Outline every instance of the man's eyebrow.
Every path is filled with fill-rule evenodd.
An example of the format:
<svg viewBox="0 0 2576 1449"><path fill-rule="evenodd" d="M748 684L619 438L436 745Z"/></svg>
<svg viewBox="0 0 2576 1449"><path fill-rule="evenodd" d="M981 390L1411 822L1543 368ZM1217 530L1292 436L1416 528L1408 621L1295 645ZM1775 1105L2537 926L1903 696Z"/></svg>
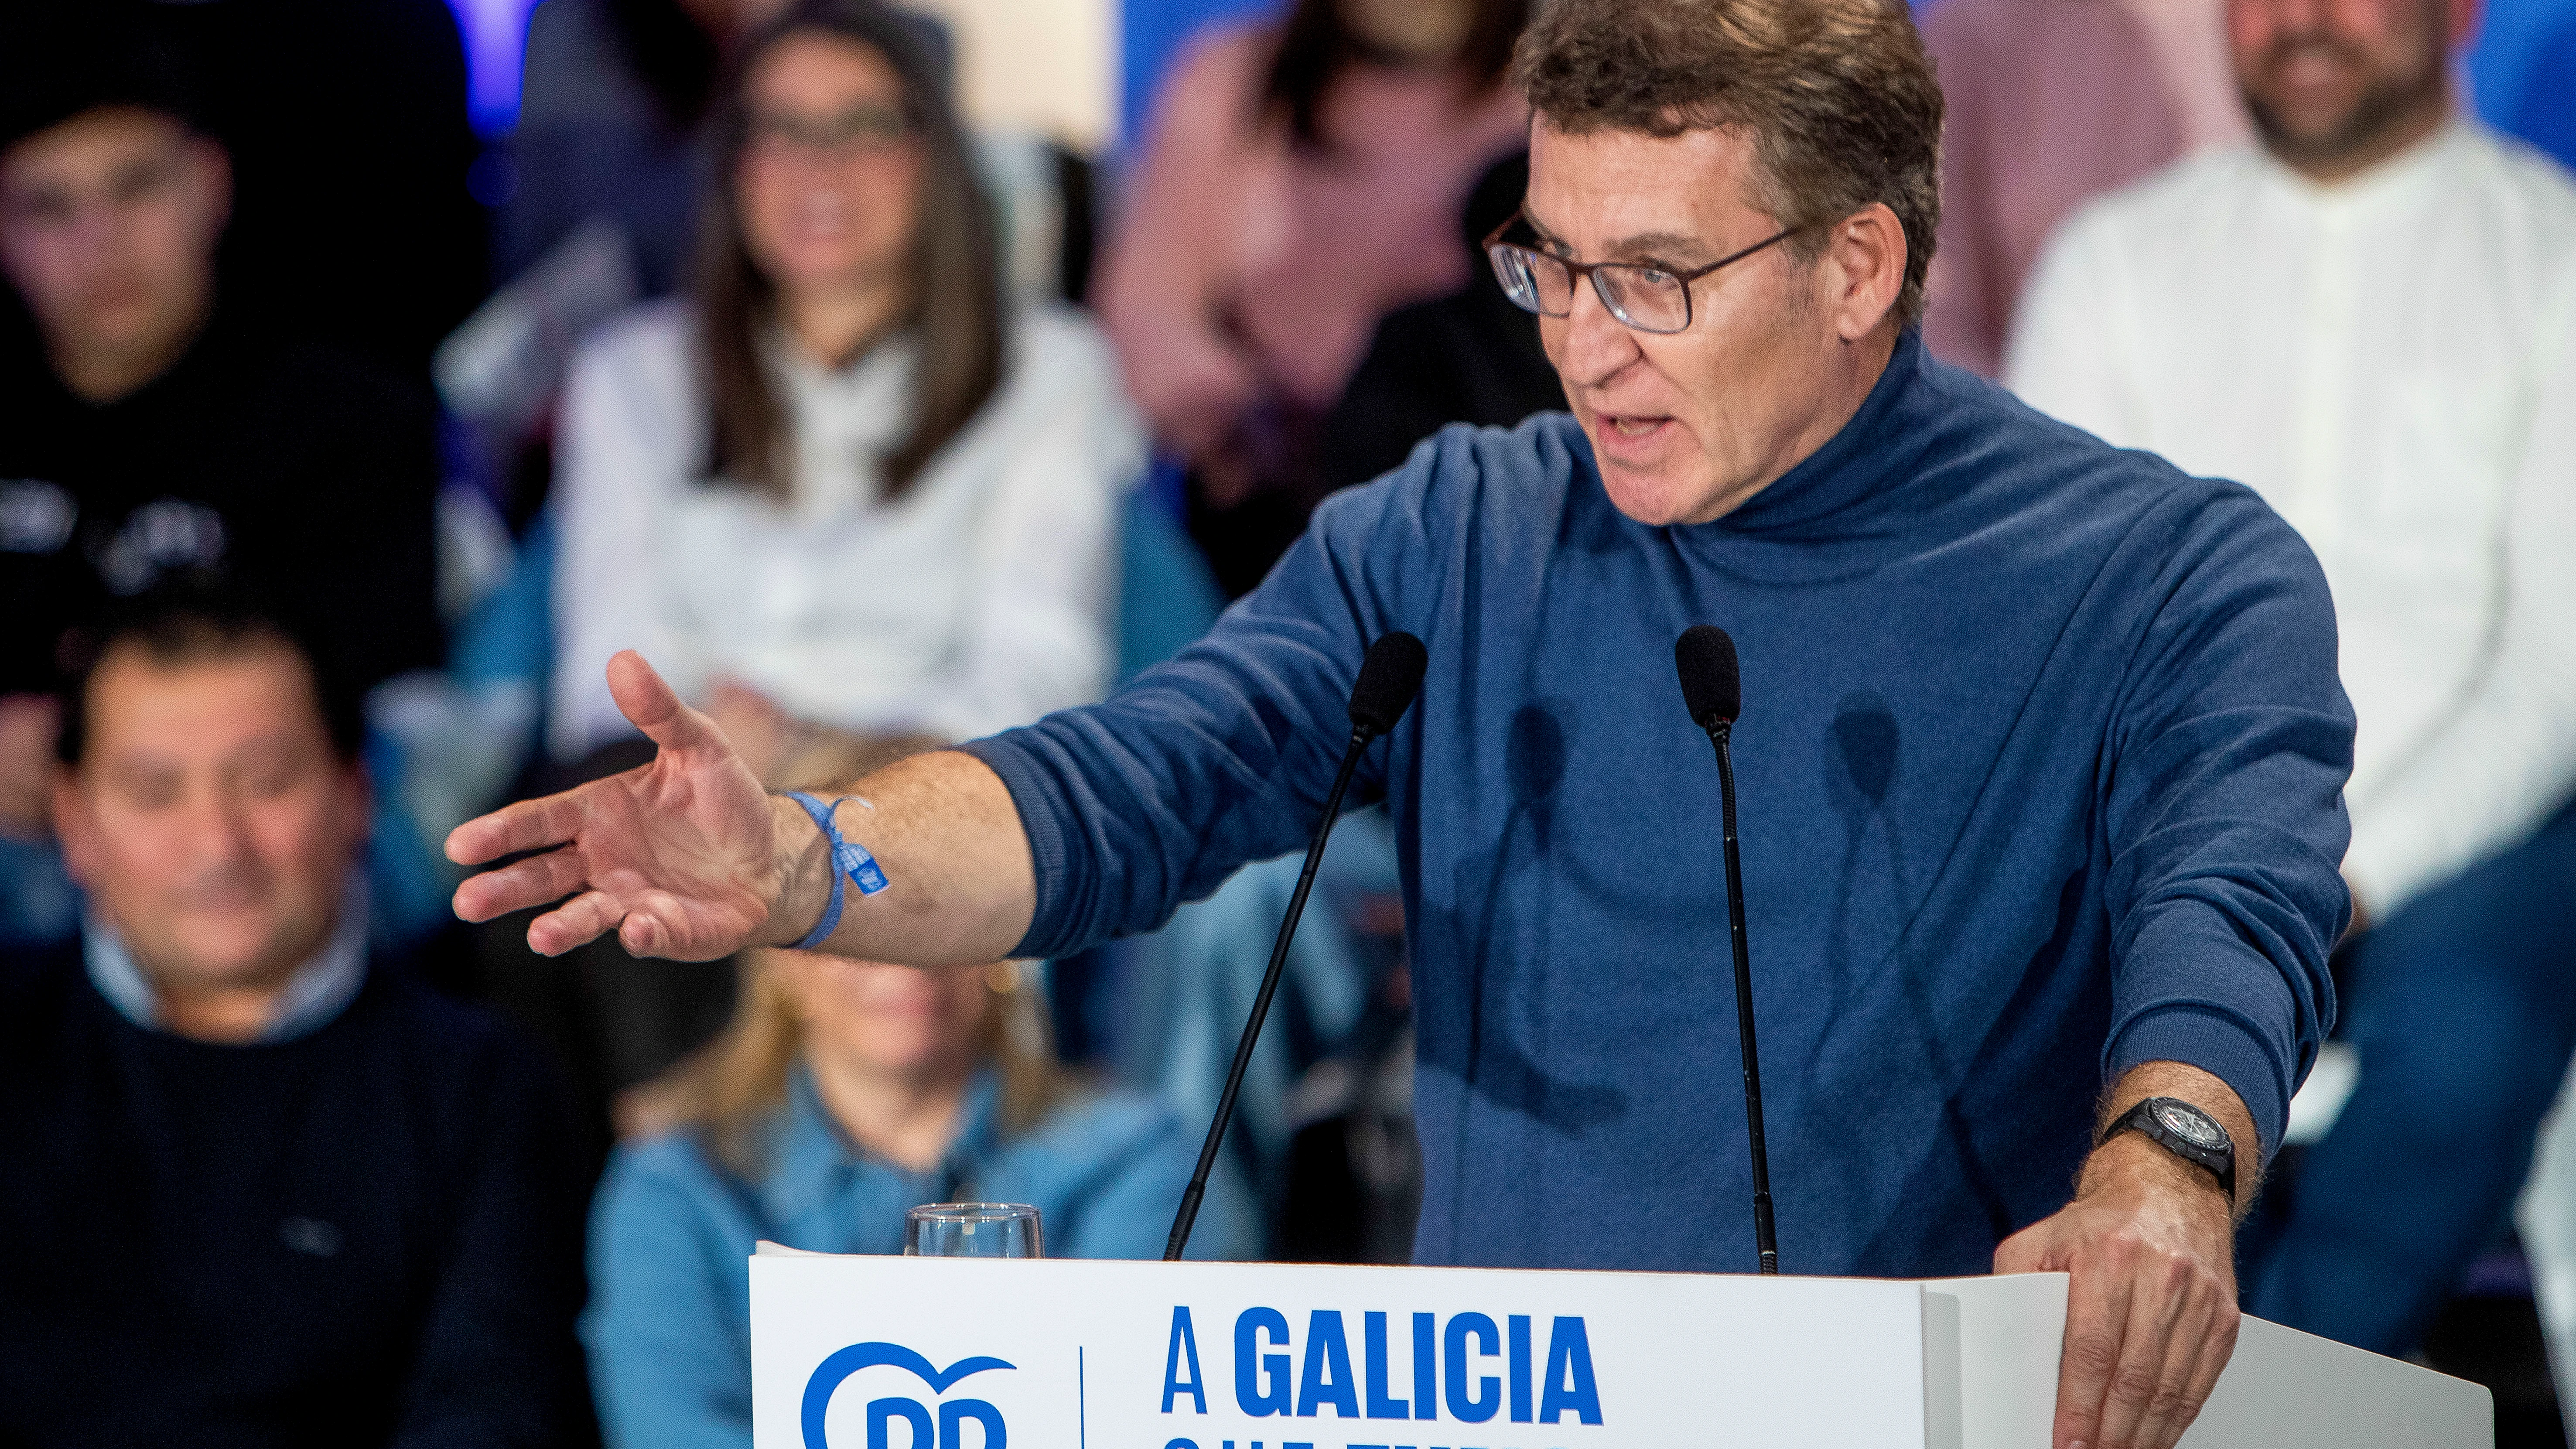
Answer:
<svg viewBox="0 0 2576 1449"><path fill-rule="evenodd" d="M1706 243L1695 237L1667 231L1654 231L1625 237L1611 244L1604 259L1618 261L1655 260L1684 265L1705 258L1710 250ZM1535 218L1524 212L1524 221L1542 243L1572 251Z"/></svg>

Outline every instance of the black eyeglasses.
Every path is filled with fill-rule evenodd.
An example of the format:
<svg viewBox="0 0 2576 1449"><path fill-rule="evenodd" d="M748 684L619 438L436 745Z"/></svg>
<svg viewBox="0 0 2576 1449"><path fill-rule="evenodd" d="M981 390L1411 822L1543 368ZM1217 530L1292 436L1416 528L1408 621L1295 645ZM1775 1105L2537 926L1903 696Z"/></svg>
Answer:
<svg viewBox="0 0 2576 1449"><path fill-rule="evenodd" d="M776 152L805 151L836 161L854 155L872 155L888 151L910 138L917 129L910 117L900 108L864 103L834 115L807 115L798 113L753 111L747 118L747 140L752 149Z"/></svg>
<svg viewBox="0 0 2576 1449"><path fill-rule="evenodd" d="M1518 211L1486 237L1482 246L1507 297L1524 310L1551 318L1569 316L1577 278L1588 275L1600 301L1615 319L1634 330L1666 335L1686 330L1692 318L1690 287L1699 279L1760 252L1806 229L1794 226L1701 267L1683 273L1647 263L1578 263L1500 238L1526 218Z"/></svg>

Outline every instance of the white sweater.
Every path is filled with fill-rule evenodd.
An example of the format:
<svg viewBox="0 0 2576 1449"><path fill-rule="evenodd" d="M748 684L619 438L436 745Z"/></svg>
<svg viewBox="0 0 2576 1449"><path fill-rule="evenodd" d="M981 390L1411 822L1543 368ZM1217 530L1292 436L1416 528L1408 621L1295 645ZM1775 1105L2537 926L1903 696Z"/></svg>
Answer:
<svg viewBox="0 0 2576 1449"><path fill-rule="evenodd" d="M2339 185L2317 186L2252 147L2208 154L2091 205L2054 237L2023 301L2005 373L2027 402L2118 444L2154 450L2189 471L2244 481L2299 529L2320 558L2337 602L2343 680L2357 712L2356 767L2346 796L2355 831L2346 869L2366 907L2384 916L2417 891L2525 835L2576 788L2576 184L2544 158L2460 120L2403 154Z"/></svg>
<svg viewBox="0 0 2576 1449"><path fill-rule="evenodd" d="M739 679L802 720L862 731L916 730L964 740L1099 697L1111 670L1117 501L1144 465L1145 441L1104 340L1076 314L1052 308L1020 314L1009 336L1003 382L977 418L930 461L901 500L882 505L879 459L903 437L916 349L909 335L888 340L842 371L825 371L778 345L766 352L794 427L795 489L792 505L704 477L708 422L689 309L677 302L646 306L604 329L575 357L560 418L556 495L563 540L554 588L558 646L549 744L564 759L631 733L605 687L604 664L618 649L637 648L692 701L720 677Z"/></svg>

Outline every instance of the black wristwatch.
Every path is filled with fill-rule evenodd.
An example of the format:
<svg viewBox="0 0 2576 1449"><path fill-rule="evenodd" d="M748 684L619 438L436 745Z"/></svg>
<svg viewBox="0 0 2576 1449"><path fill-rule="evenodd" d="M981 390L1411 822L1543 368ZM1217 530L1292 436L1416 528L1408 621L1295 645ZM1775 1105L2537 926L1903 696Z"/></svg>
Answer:
<svg viewBox="0 0 2576 1449"><path fill-rule="evenodd" d="M2181 1158L2212 1172L2233 1205L2237 1189L2233 1140L2217 1121L2189 1102L2169 1097L2151 1097L2138 1102L2104 1130L2096 1146L2121 1132L2134 1129Z"/></svg>

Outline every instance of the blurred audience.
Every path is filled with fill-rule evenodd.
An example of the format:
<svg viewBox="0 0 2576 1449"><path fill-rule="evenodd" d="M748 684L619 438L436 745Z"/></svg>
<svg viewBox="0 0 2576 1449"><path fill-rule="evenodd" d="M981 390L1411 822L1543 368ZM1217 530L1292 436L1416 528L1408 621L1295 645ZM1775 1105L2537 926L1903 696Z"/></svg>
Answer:
<svg viewBox="0 0 2576 1449"><path fill-rule="evenodd" d="M2272 1260L2248 1274L2250 1312L2384 1353L2406 1353L2509 1211L2576 1041L2576 811L2576 392L2576 185L2550 161L2459 114L2451 94L2452 56L2476 22L2476 0L2231 0L2231 48L2262 145L2196 159L2078 213L2042 260L2009 355L2009 381L2031 403L2118 443L2155 449L2186 469L2244 480L2301 530L2323 562L2338 605L2344 681L2359 717L2346 874L2356 898L2344 1030L2359 1054L2359 1083L2331 1132L2310 1154Z"/></svg>
<svg viewBox="0 0 2576 1449"><path fill-rule="evenodd" d="M0 1443L31 1446L112 1444L553 1444L587 1431L577 1341L582 1183L567 1164L565 1114L532 1052L485 1015L436 997L366 949L367 904L353 882L370 814L356 704L277 619L214 597L152 597L102 629L96 663L70 690L53 814L90 912L77 945L0 967Z"/></svg>
<svg viewBox="0 0 2576 1449"><path fill-rule="evenodd" d="M606 692L604 664L620 648L639 647L774 780L820 749L857 759L868 741L974 737L1097 696L1109 681L1116 504L1142 465L1142 442L1104 342L1069 311L1007 309L999 287L993 218L934 58L906 17L860 0L808 0L750 36L716 115L721 186L709 191L705 249L691 300L649 307L603 333L576 361L561 430L563 557L556 588L560 649L552 744L566 761L632 734Z"/></svg>
<svg viewBox="0 0 2576 1449"><path fill-rule="evenodd" d="M556 655L550 730L556 784L632 766L650 756L607 694L604 666L618 649L639 648L718 723L768 780L855 775L920 743L978 736L1100 695L1112 674L1118 504L1143 463L1144 442L1105 341L1068 309L1011 306L999 281L993 214L947 94L945 62L912 16L862 0L804 0L746 36L711 116L720 185L707 190L702 252L689 297L646 306L607 328L576 358L558 429ZM491 974L516 1011L563 1043L594 1098L611 1098L660 1072L722 1024L732 996L723 971L634 960L606 943L545 968L517 945Z"/></svg>
<svg viewBox="0 0 2576 1449"><path fill-rule="evenodd" d="M224 252L226 286L267 319L361 353L409 378L423 379L430 350L479 300L487 277L488 214L468 188L480 147L467 119L467 68L460 31L446 0L26 0L0 0L30 12L134 15L180 56L199 85L202 126L229 152L235 172L236 212ZM44 69L52 51L42 45L28 59Z"/></svg>
<svg viewBox="0 0 2576 1449"><path fill-rule="evenodd" d="M425 396L357 357L307 342L217 286L216 253L232 211L232 157L198 125L187 77L169 51L113 9L16 26L0 43L11 78L0 102L0 260L14 291L0 306L0 391L9 417L0 439L0 709L0 834L39 835L60 665L82 625L110 600L139 594L164 577L228 574L267 589L316 639L328 665L363 684L441 660L433 519L437 464L433 414Z"/></svg>
<svg viewBox="0 0 2576 1449"><path fill-rule="evenodd" d="M593 1299L583 1323L606 1438L619 1449L748 1446L752 1430L748 1258L759 1239L817 1252L900 1253L907 1209L926 1202L1005 1201L1038 1206L1048 1257L1157 1258L1196 1158L1199 1134L1164 1107L1130 1095L1093 1092L1056 1065L1046 1048L1035 995L1018 965L921 970L790 951L754 952L736 1019L724 1035L654 1092L652 1114L672 1122L670 1130L620 1149L595 1203L591 1244ZM1192 1238L1193 1258L1238 1257L1248 1245L1241 1214L1213 1197Z"/></svg>
<svg viewBox="0 0 2576 1449"><path fill-rule="evenodd" d="M1510 427L1535 412L1565 407L1564 389L1539 342L1536 317L1509 302L1484 262L1480 247L1487 236L1516 216L1528 186L1527 154L1517 151L1490 166L1478 180L1463 208L1458 232L1478 262L1463 287L1444 296L1398 309L1380 321L1352 378L1322 426L1318 449L1319 479L1325 491L1367 482L1401 465L1416 445L1451 422Z"/></svg>
<svg viewBox="0 0 2576 1449"><path fill-rule="evenodd" d="M2139 180L2185 154L2243 140L2249 129L2229 71L2221 0L1938 0L1923 16L1923 32L1945 95L1941 226L1931 271L1923 337L1938 357L1990 377L1998 376L2017 300L2045 241L2061 220L2084 200Z"/></svg>
<svg viewBox="0 0 2576 1449"><path fill-rule="evenodd" d="M1459 290L1476 267L1454 230L1472 183L1495 159L1525 145L1526 107L1504 77L1528 0L1300 0L1281 22L1222 26L1190 47L1159 96L1122 220L1104 253L1095 298L1156 441L1190 469L1192 527L1228 593L1247 591L1300 531L1322 488L1315 460L1320 422L1348 383L1380 318L1396 308Z"/></svg>

